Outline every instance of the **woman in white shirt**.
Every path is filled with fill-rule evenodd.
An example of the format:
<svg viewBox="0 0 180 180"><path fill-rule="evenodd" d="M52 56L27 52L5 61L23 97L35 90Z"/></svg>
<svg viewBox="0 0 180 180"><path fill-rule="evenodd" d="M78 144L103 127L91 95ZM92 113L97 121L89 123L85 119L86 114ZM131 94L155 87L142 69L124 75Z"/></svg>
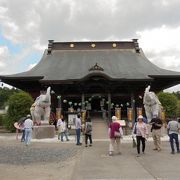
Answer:
<svg viewBox="0 0 180 180"><path fill-rule="evenodd" d="M145 142L148 137L148 131L147 124L143 122L143 116L141 115L139 116L138 117L138 121L134 124L133 131L133 135L136 135L137 147L137 154L138 152L137 157L141 156L140 155L140 142L142 142L142 152L144 155L145 149Z"/></svg>
<svg viewBox="0 0 180 180"><path fill-rule="evenodd" d="M61 135L61 140L63 143L63 137L65 136L66 137L66 141L69 141L67 133L67 125L62 115L60 120L59 118L57 123L58 131L58 138L60 141L60 137Z"/></svg>

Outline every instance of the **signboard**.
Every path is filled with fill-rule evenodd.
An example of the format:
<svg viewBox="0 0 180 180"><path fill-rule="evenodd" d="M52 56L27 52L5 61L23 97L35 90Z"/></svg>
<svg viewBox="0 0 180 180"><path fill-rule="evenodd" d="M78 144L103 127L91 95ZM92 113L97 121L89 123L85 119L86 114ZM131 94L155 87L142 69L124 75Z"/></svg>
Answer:
<svg viewBox="0 0 180 180"><path fill-rule="evenodd" d="M74 125L75 124L75 120L77 116L77 114L68 114L68 125Z"/></svg>
<svg viewBox="0 0 180 180"><path fill-rule="evenodd" d="M126 126L126 124L125 120L117 120L121 127L122 126Z"/></svg>

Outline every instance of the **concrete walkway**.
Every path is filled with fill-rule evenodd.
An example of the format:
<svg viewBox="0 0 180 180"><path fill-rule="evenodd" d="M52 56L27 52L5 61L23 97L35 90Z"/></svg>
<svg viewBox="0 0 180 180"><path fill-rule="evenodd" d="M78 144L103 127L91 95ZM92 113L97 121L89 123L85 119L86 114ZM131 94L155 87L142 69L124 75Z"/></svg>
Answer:
<svg viewBox="0 0 180 180"><path fill-rule="evenodd" d="M45 139L41 140L33 139L32 142L32 147L37 145L37 142L41 142L43 147L53 148L57 144L60 148L68 145L73 146L79 150L78 156L72 161L73 165L72 166L64 164L60 165L67 170L65 171L70 173L68 177L62 180L68 179L75 180L104 180L108 179L113 180L142 180L146 179L149 180L180 180L180 154L176 154L174 155L170 154L170 146L168 140L168 136L164 136L162 139L162 151L160 152L153 151L153 145L152 138L149 138L146 144L146 154L136 158L136 148L132 148L132 140L131 136L124 136L122 141L121 148L122 155L108 156L109 139L93 139L93 146L85 148L84 144L80 147L75 146L75 140L74 136L70 136L70 141L62 143L58 141L57 136L52 139ZM0 134L0 141L3 142L9 141L13 144L17 144L17 146L22 146L22 144L15 143L15 134L6 134ZM60 173L60 169L55 168L56 174L49 179L60 179L55 177L61 177L61 174L58 175L57 173ZM40 179L47 179L43 173ZM31 165L27 168L31 169ZM46 145L48 141L49 145ZM17 168L21 168L19 165ZM33 168L36 164L32 166ZM3 167L5 165L0 165ZM22 169L24 168L22 165ZM38 144L41 147L39 143Z"/></svg>
<svg viewBox="0 0 180 180"><path fill-rule="evenodd" d="M168 142L163 142L162 144L163 148L161 152L157 152L152 150L153 146L152 142L147 142L146 154L139 156L141 157L136 157L136 148L132 148L132 143L122 143L121 148L122 155L108 156L107 151L108 153L108 148L109 142L95 142L92 147L84 148L84 149L79 159L76 163L73 175L71 180L104 180L108 179L113 180L141 180L139 179L146 180L176 180L180 180L180 154L170 155L170 147Z"/></svg>

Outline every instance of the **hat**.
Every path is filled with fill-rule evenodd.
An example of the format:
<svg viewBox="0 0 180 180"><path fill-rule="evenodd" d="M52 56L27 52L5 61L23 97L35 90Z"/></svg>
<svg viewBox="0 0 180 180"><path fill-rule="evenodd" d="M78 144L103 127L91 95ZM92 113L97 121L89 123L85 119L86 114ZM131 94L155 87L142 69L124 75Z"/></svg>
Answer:
<svg viewBox="0 0 180 180"><path fill-rule="evenodd" d="M140 115L139 114L138 119L143 119L143 117L144 116Z"/></svg>
<svg viewBox="0 0 180 180"><path fill-rule="evenodd" d="M116 121L117 119L117 117L116 116L112 116L112 121Z"/></svg>
<svg viewBox="0 0 180 180"><path fill-rule="evenodd" d="M29 115L28 113L27 118L31 117L30 113Z"/></svg>

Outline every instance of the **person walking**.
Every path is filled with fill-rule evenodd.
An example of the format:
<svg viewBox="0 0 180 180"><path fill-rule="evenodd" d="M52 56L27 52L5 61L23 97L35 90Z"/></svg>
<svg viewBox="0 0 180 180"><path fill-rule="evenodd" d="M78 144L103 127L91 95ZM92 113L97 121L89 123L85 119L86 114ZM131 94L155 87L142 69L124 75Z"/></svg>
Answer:
<svg viewBox="0 0 180 180"><path fill-rule="evenodd" d="M20 120L18 122L19 127L21 128L22 134L21 138L21 142L24 142L25 140L25 134L24 123L27 118L28 117L24 117L20 118Z"/></svg>
<svg viewBox="0 0 180 180"><path fill-rule="evenodd" d="M117 118L116 116L112 116L112 122L109 126L108 132L110 140L109 151L109 155L112 156L113 156L115 147L115 143L117 146L117 150L118 154L121 154L120 149L120 135L121 137L120 130L121 132L122 133L121 129L120 129L121 127L119 123L118 121L117 123Z"/></svg>
<svg viewBox="0 0 180 180"><path fill-rule="evenodd" d="M152 125L151 130L154 143L155 148L152 150L157 150L158 152L161 151L161 146L160 148L161 140L161 128L163 124L161 119L156 116L158 115L154 115L152 119L149 124Z"/></svg>
<svg viewBox="0 0 180 180"><path fill-rule="evenodd" d="M76 141L77 139L76 145L82 145L81 141L80 143L81 128L81 120L80 116L81 118L80 114L78 114L75 120L75 124L76 134Z"/></svg>
<svg viewBox="0 0 180 180"><path fill-rule="evenodd" d="M61 138L61 142L65 141L63 139L64 135L66 139L66 141L69 141L68 134L67 136L68 131L66 121L65 123L64 117L61 122L60 129Z"/></svg>
<svg viewBox="0 0 180 180"><path fill-rule="evenodd" d="M175 141L177 151L177 153L180 153L179 144L178 134L179 132L180 127L178 122L176 118L172 118L174 119L170 120L167 126L168 134L170 139L171 153L171 154L175 154L174 143L174 139Z"/></svg>
<svg viewBox="0 0 180 180"><path fill-rule="evenodd" d="M145 142L148 137L148 131L147 124L143 122L143 117L144 116L140 115L138 116L138 120L134 125L132 133L133 133L133 136L136 136L137 146L137 157L141 156L140 155L140 142L142 142L142 152L144 155L145 151Z"/></svg>
<svg viewBox="0 0 180 180"><path fill-rule="evenodd" d="M92 124L91 119L92 118L88 117L85 125L85 147L87 147L88 142L88 138L90 142L89 146L92 146Z"/></svg>
<svg viewBox="0 0 180 180"><path fill-rule="evenodd" d="M60 140L61 134L61 125L63 117L63 115L60 115L62 116L58 119L57 123L58 133L58 140Z"/></svg>
<svg viewBox="0 0 180 180"><path fill-rule="evenodd" d="M31 115L27 115L27 118L24 123L25 135L25 142L26 146L30 144L32 134L33 122L31 118Z"/></svg>

